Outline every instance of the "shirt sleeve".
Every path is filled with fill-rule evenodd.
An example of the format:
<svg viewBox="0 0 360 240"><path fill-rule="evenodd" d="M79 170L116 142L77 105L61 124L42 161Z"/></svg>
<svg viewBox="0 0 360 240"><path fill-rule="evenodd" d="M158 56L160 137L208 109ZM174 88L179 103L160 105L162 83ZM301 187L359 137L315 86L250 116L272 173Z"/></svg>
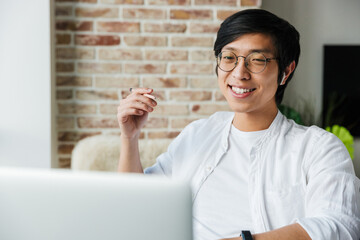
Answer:
<svg viewBox="0 0 360 240"><path fill-rule="evenodd" d="M172 165L173 159L172 154L176 149L178 144L177 144L179 136L172 142L171 142L168 148L167 152L163 153L159 156L157 157L156 162L155 164L145 169L144 168L144 173L147 174L153 174L164 175L170 177L171 177L172 173Z"/></svg>
<svg viewBox="0 0 360 240"><path fill-rule="evenodd" d="M190 143L189 139L193 131L195 123L201 121L199 120L190 124L186 127L183 130L170 144L167 150L167 152L163 153L157 157L156 162L154 165L147 168L144 171L145 174L157 174L164 175L168 177L172 177L172 171L174 164L175 159L177 159L183 154L183 150L189 148L186 146Z"/></svg>
<svg viewBox="0 0 360 240"><path fill-rule="evenodd" d="M312 239L343 240L347 240L351 239L356 240L360 240L360 180L355 176L352 161L347 150L341 141L334 135L326 132L316 143L311 154L307 157L308 161L307 182L305 202L305 218L295 219L307 232Z"/></svg>

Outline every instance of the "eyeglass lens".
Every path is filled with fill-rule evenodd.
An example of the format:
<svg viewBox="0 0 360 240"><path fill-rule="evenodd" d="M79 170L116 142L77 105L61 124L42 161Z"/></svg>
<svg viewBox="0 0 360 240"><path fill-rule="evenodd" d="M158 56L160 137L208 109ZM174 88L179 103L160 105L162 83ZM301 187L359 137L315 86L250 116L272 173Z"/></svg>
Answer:
<svg viewBox="0 0 360 240"><path fill-rule="evenodd" d="M250 54L245 58L245 66L250 72L254 73L258 73L264 70L266 66L267 61L265 56L262 53L254 52ZM228 51L224 51L219 54L217 61L218 66L221 70L226 71L231 71L235 68L238 63L238 58L235 54L235 53Z"/></svg>

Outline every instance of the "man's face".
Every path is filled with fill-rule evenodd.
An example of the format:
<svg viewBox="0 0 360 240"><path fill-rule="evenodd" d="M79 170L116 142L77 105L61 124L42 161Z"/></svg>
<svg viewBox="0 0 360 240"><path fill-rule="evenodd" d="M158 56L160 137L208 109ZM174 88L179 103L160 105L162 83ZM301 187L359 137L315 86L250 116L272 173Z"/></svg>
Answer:
<svg viewBox="0 0 360 240"><path fill-rule="evenodd" d="M270 60L263 71L259 73L252 73L245 67L244 58L239 57L237 66L232 71L226 72L218 68L218 83L221 91L233 111L240 113L257 113L276 109L275 93L276 93L278 85L277 81L278 77L278 64L276 60ZM236 40L223 47L222 51L229 51L235 53L236 56L243 56L245 57L254 52L260 52L267 58L275 58L275 49L270 36L258 33L253 34L246 34L240 37Z"/></svg>

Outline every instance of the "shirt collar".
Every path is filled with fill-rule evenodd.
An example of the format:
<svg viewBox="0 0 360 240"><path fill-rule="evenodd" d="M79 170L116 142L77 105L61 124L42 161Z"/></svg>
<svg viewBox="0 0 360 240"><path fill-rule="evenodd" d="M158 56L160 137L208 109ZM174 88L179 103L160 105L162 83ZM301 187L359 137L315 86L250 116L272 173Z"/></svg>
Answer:
<svg viewBox="0 0 360 240"><path fill-rule="evenodd" d="M261 142L262 142L266 141L269 137L274 135L279 129L279 128L284 120L284 116L278 109L278 112L272 123L270 125L267 132L265 134L261 139L262 139ZM231 114L227 120L226 119L226 124L225 124L221 142L223 144L221 144L223 151L227 151L229 144L229 137L231 128L235 113Z"/></svg>

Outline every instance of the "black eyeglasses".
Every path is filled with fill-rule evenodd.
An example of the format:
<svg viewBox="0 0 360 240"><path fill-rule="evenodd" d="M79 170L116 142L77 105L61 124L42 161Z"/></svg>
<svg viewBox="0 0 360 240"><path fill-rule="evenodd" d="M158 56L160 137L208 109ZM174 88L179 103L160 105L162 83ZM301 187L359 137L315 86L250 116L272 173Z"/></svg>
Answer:
<svg viewBox="0 0 360 240"><path fill-rule="evenodd" d="M238 56L234 53L230 51L223 51L218 55L217 60L217 66L222 70L226 72L229 72L233 70L237 65L239 61L238 60L239 57L244 58L245 64L246 69L250 71L252 73L258 73L263 72L266 67L267 63L278 58L266 58L262 53L258 52L253 52L246 56L247 57L242 56Z"/></svg>

